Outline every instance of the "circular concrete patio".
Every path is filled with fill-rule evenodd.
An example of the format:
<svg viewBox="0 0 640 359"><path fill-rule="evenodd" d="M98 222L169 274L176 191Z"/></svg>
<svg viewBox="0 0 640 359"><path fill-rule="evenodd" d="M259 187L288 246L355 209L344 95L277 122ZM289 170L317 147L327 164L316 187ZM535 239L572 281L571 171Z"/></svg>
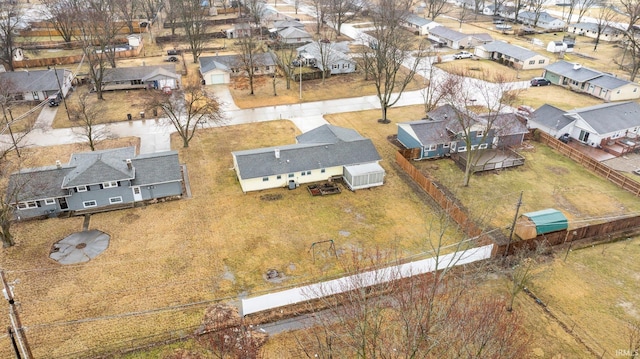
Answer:
<svg viewBox="0 0 640 359"><path fill-rule="evenodd" d="M110 235L98 230L91 230L74 233L55 243L52 247L50 257L51 258L62 264L74 264L86 262L96 257L108 248L110 239Z"/></svg>

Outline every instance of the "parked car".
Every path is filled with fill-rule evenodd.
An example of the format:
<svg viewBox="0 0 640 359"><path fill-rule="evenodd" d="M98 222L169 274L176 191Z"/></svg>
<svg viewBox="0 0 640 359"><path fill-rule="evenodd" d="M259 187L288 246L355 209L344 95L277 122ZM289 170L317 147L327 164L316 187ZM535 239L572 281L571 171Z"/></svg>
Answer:
<svg viewBox="0 0 640 359"><path fill-rule="evenodd" d="M546 86L552 83L547 79L538 77L539 78L533 78L530 82L531 86Z"/></svg>
<svg viewBox="0 0 640 359"><path fill-rule="evenodd" d="M49 107L55 107L59 106L60 102L57 98L52 98L48 100L48 103Z"/></svg>
<svg viewBox="0 0 640 359"><path fill-rule="evenodd" d="M179 60L177 56L170 56L166 58L165 61L170 62L178 62L178 60Z"/></svg>
<svg viewBox="0 0 640 359"><path fill-rule="evenodd" d="M167 50L167 55L171 56L173 55L177 55L181 53L181 50L175 49L170 49L172 50Z"/></svg>
<svg viewBox="0 0 640 359"><path fill-rule="evenodd" d="M462 52L455 53L453 56L454 59L462 59L471 58L473 55L471 53L464 51L460 51Z"/></svg>

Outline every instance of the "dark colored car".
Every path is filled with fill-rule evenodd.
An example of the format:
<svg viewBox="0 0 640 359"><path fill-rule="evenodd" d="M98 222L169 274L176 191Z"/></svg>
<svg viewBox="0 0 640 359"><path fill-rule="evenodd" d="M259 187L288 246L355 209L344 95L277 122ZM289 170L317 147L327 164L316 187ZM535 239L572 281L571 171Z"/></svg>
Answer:
<svg viewBox="0 0 640 359"><path fill-rule="evenodd" d="M171 56L172 55L178 55L180 52L180 50L174 49L170 49L172 50L167 50L167 55Z"/></svg>
<svg viewBox="0 0 640 359"><path fill-rule="evenodd" d="M60 101L56 98L52 98L48 100L48 103L49 107L54 107L59 106Z"/></svg>
<svg viewBox="0 0 640 359"><path fill-rule="evenodd" d="M548 80L544 78L533 78L530 82L531 86L546 86L552 83Z"/></svg>
<svg viewBox="0 0 640 359"><path fill-rule="evenodd" d="M174 56L170 56L164 61L173 62L178 62L178 57Z"/></svg>

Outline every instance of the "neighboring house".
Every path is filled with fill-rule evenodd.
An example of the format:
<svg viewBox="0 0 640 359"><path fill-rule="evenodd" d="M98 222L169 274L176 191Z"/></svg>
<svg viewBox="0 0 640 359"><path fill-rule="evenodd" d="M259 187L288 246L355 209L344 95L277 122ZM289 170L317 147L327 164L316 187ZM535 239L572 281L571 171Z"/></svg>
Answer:
<svg viewBox="0 0 640 359"><path fill-rule="evenodd" d="M535 26L548 30L562 30L566 25L565 21L559 19L552 16L546 12L540 12L536 23L536 13L531 11L523 11L518 14L518 20L526 25Z"/></svg>
<svg viewBox="0 0 640 359"><path fill-rule="evenodd" d="M48 216L56 216L63 213L72 214L89 213L131 207L137 202L170 197L179 197L182 193L182 175L177 152L173 151L160 152L136 156L134 147L113 149L73 154L68 164L62 164L57 160L55 166L25 169L10 175L7 197L16 208L16 218L21 219Z"/></svg>
<svg viewBox="0 0 640 359"><path fill-rule="evenodd" d="M313 41L313 37L307 31L294 27L290 27L285 29L278 32L277 34L277 38L281 43L286 44L302 44L307 43Z"/></svg>
<svg viewBox="0 0 640 359"><path fill-rule="evenodd" d="M230 77L235 76L246 75L241 57L243 55L220 55L218 56L205 56L199 57L200 73L205 85L218 84L226 84L230 82ZM262 75L273 75L276 71L276 61L274 57L271 53L254 54L254 74L259 76Z"/></svg>
<svg viewBox="0 0 640 359"><path fill-rule="evenodd" d="M629 152L640 147L640 104L632 102L602 104L568 111L564 111L549 105L545 105L535 111L528 122L528 127L542 130L555 137L568 133L571 138L589 146L601 148L608 152L618 156Z"/></svg>
<svg viewBox="0 0 640 359"><path fill-rule="evenodd" d="M544 77L554 84L568 87L573 90L590 94L606 101L622 101L636 99L640 98L640 87L637 83L618 78L602 72L584 67L579 64L565 61L559 61L546 67Z"/></svg>
<svg viewBox="0 0 640 359"><path fill-rule="evenodd" d="M384 169L378 164L381 158L370 139L364 138L354 130L330 125L323 125L296 137L297 144L232 152L234 167L243 192L285 187L294 188L301 184L328 180L337 176L342 177L349 188L354 190L382 185L385 173Z"/></svg>
<svg viewBox="0 0 640 359"><path fill-rule="evenodd" d="M429 30L428 38L442 45L455 49L461 49L468 48L491 42L493 40L489 34L465 34L448 28L443 26L437 26Z"/></svg>
<svg viewBox="0 0 640 359"><path fill-rule="evenodd" d="M486 115L468 115L459 111L449 105L444 105L430 112L427 119L402 123L398 124L397 140L409 149L420 149L414 159L424 159L437 158L467 151L464 135L466 131L459 120L459 116L465 116L463 123L473 124L469 131L471 138L472 150L481 149L504 149L522 144L525 135L528 131L525 125L516 118L515 114L496 114L489 133L485 133L488 127L488 120Z"/></svg>
<svg viewBox="0 0 640 359"><path fill-rule="evenodd" d="M569 33L586 36L595 39L597 38L598 30L598 23L579 22L581 23L577 23L568 25L567 29L567 33ZM600 36L600 40L610 42L623 40L624 36L623 31L610 26L605 26L602 30Z"/></svg>
<svg viewBox="0 0 640 359"><path fill-rule="evenodd" d="M542 68L548 65L550 59L546 57L528 49L501 41L494 41L487 44L477 46L474 51L476 56L486 59L490 59L500 61L517 69L525 70L532 69Z"/></svg>
<svg viewBox="0 0 640 359"><path fill-rule="evenodd" d="M574 43L572 42L556 41L550 41L547 46L546 50L549 52L556 53L569 53L574 51Z"/></svg>
<svg viewBox="0 0 640 359"><path fill-rule="evenodd" d="M351 73L355 72L357 63L342 51L348 51L348 43L336 43L315 41L296 49L298 54L299 61L303 61L305 65L317 68L322 71L329 70L332 75L336 74ZM329 69L324 69L325 65Z"/></svg>
<svg viewBox="0 0 640 359"><path fill-rule="evenodd" d="M497 11L497 15L507 19L515 19L515 16L517 11L516 7L512 6L502 6Z"/></svg>
<svg viewBox="0 0 640 359"><path fill-rule="evenodd" d="M431 29L437 26L441 26L436 22L414 14L410 14L401 20L401 25L413 31L417 31L419 35L427 35Z"/></svg>
<svg viewBox="0 0 640 359"><path fill-rule="evenodd" d="M234 24L232 28L226 30L226 35L228 39L235 39L240 38L247 37L251 36L251 24L250 24L246 22L241 22L243 23L238 23Z"/></svg>
<svg viewBox="0 0 640 359"><path fill-rule="evenodd" d="M454 3L456 6L470 9L475 10L476 2L475 0L455 0ZM481 12L482 10L482 4L478 4L480 8L479 9Z"/></svg>
<svg viewBox="0 0 640 359"><path fill-rule="evenodd" d="M181 87L181 75L177 74L175 69L175 65L169 65L145 66L109 68L104 69L102 81L102 91L117 90L125 90L150 88L157 89L169 89L173 90Z"/></svg>
<svg viewBox="0 0 640 359"><path fill-rule="evenodd" d="M71 71L63 69L37 70L6 72L0 72L0 83L4 87L9 89L9 94L17 101L43 101L50 97L54 97L62 90L62 96L66 96L71 87L74 76Z"/></svg>
<svg viewBox="0 0 640 359"><path fill-rule="evenodd" d="M496 9L495 4L492 3L492 4L485 5L482 10L482 14L489 16L493 16L496 15Z"/></svg>
<svg viewBox="0 0 640 359"><path fill-rule="evenodd" d="M274 21L273 24L273 28L278 32L279 32L288 28L293 27L291 28L296 28L302 30L304 30L305 26L301 22L294 20L285 20L283 21Z"/></svg>

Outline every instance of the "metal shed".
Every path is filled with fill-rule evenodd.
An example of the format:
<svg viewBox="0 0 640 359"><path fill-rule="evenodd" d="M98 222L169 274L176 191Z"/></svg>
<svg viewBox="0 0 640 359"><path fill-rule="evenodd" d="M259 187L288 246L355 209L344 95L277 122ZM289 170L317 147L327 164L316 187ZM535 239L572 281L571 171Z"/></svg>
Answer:
<svg viewBox="0 0 640 359"><path fill-rule="evenodd" d="M365 164L344 166L343 175L345 182L353 192L354 190L368 188L382 185L385 173L385 170L377 163L369 163Z"/></svg>
<svg viewBox="0 0 640 359"><path fill-rule="evenodd" d="M516 224L515 232L521 239L532 239L539 235L567 229L568 227L568 221L564 214L558 210L554 209L545 209L540 211L525 213L519 218Z"/></svg>

